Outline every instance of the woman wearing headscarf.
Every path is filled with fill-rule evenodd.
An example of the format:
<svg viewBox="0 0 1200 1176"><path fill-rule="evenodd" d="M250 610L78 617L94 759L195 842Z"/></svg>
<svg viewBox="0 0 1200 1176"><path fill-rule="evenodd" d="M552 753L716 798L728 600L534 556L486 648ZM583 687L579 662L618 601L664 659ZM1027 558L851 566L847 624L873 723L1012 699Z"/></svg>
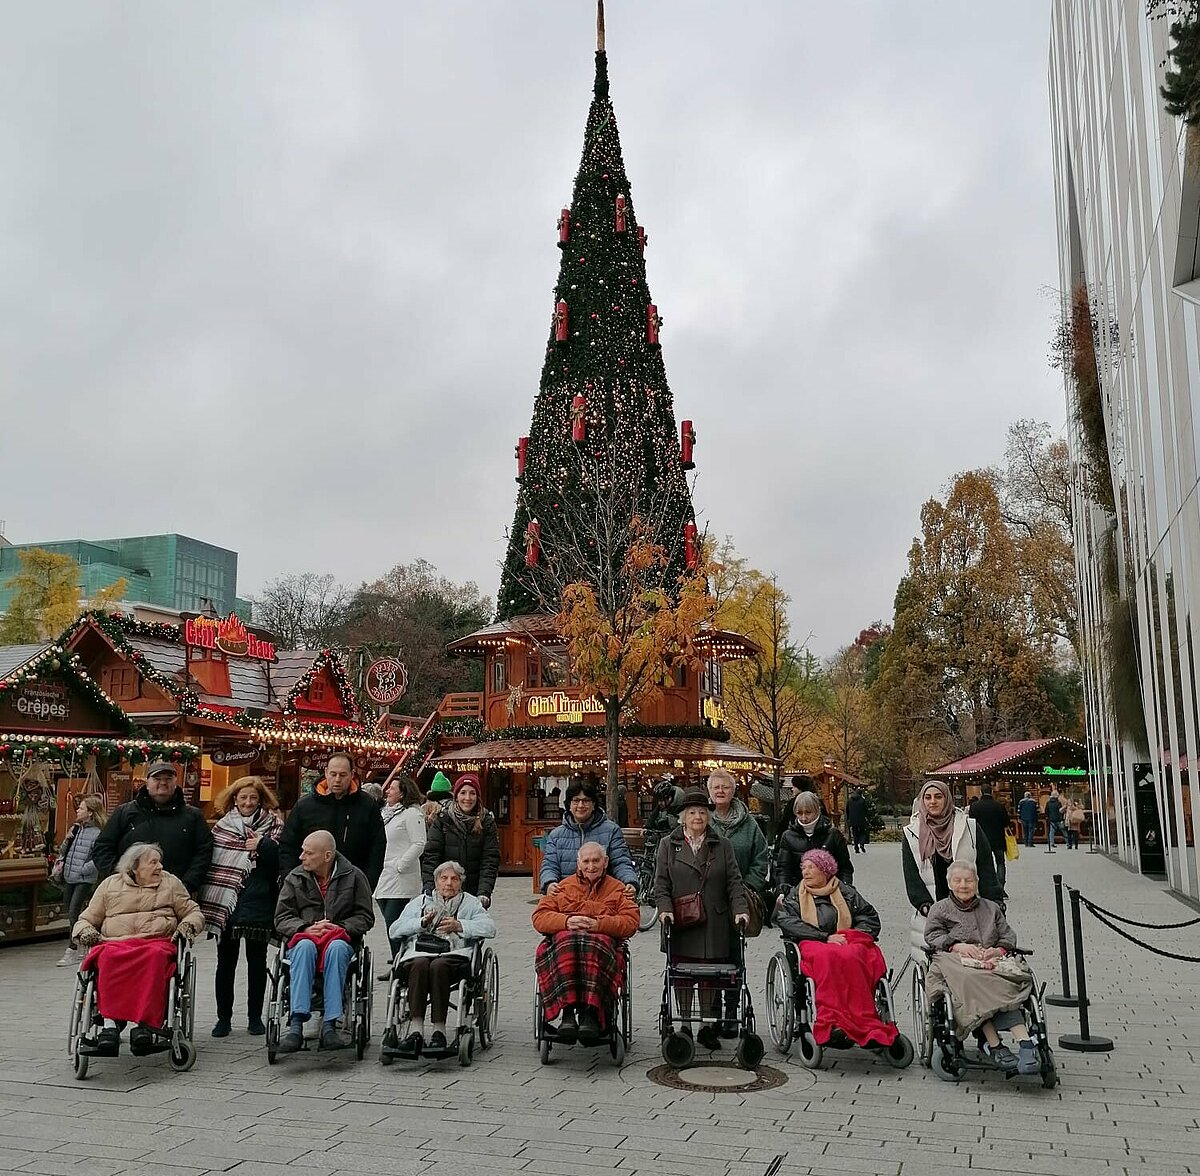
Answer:
<svg viewBox="0 0 1200 1176"><path fill-rule="evenodd" d="M911 929L913 946L923 953L925 946L924 932L925 917L933 903L950 896L947 874L951 862L965 860L976 868L980 895L994 902L1003 903L1005 896L996 876L994 857L986 837L964 810L956 809L950 787L942 781L930 780L923 786L914 803L912 818L903 831L902 858L904 880L909 901L914 911Z"/></svg>
<svg viewBox="0 0 1200 1176"><path fill-rule="evenodd" d="M465 869L465 890L478 898L485 908L489 907L498 875L500 859L499 835L494 815L483 806L479 777L472 771L459 776L453 787L451 804L435 816L429 825L426 844L421 856L422 885L425 893L432 893L434 886L434 870L445 861L458 861Z"/></svg>
<svg viewBox="0 0 1200 1176"><path fill-rule="evenodd" d="M886 972L886 962L876 943L881 926L876 909L851 886L840 881L836 858L824 849L806 851L801 862L801 882L785 899L775 918L782 936L798 943L804 971L814 984L817 1015L811 1031L817 1045L827 1044L836 1028L857 1045L891 1046L897 1035L897 1026L881 1021L875 1004L875 987Z"/></svg>
<svg viewBox="0 0 1200 1176"><path fill-rule="evenodd" d="M212 830L213 852L209 870L197 897L210 934L218 937L215 985L218 1018L211 1034L216 1037L226 1037L231 1030L236 972L243 942L247 964L247 1030L252 1036L266 1033L262 1017L266 980L266 953L273 930L275 907L279 891L279 841L283 827L276 797L263 777L249 776L234 781L216 801L222 815Z"/></svg>

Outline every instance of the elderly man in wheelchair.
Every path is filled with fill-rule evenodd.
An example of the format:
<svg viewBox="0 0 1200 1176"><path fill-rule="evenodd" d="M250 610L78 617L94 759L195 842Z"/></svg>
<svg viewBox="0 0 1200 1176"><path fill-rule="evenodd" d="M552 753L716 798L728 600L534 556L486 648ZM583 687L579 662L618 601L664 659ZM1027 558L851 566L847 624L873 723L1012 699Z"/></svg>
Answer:
<svg viewBox="0 0 1200 1176"><path fill-rule="evenodd" d="M363 948L362 939L375 923L371 888L364 874L337 851L333 835L320 829L306 836L300 849L300 865L288 873L283 882L275 913L275 929L285 946L290 982L287 1031L278 1039L277 1051L290 1054L303 1048L303 1026L311 1018L315 979L320 974L323 999L323 1023L319 1045L322 1050L338 1050L350 1044L340 1031L347 974L352 962Z"/></svg>
<svg viewBox="0 0 1200 1176"><path fill-rule="evenodd" d="M130 1052L138 1056L185 1045L189 1056L178 1060L177 1068L188 1068L194 1059L190 1027L184 1020L177 1028L167 1024L168 1014L179 1008L184 1019L190 1012L191 995L183 1002L172 999L172 984L194 985L194 964L187 946L204 927L204 916L180 880L163 869L160 846L137 842L126 849L117 863L115 873L100 883L73 929L73 938L88 950L80 968L71 1045L79 1078L86 1074L86 1057L111 1057L119 1054L120 1032L125 1023L134 1022L129 1037ZM97 1021L101 1026L94 1036L88 1036Z"/></svg>
<svg viewBox="0 0 1200 1176"><path fill-rule="evenodd" d="M393 976L388 1008L388 1022L381 1053L386 1064L394 1057L445 1057L457 1051L463 1064L469 1064L478 1027L482 1046L488 1046L498 993L498 965L490 949L481 955L478 944L497 935L495 923L479 898L463 890L466 871L458 861L446 861L434 868L434 893L412 899L388 929L389 939L403 941L392 966ZM454 988L466 980L472 990L461 997L457 1011L457 1030L453 1044L448 1040L447 1023Z"/></svg>
<svg viewBox="0 0 1200 1176"><path fill-rule="evenodd" d="M540 899L532 917L533 927L545 937L538 947L535 965L538 988L536 1038L540 1047L551 1041L592 1045L608 1039L616 1057L628 1045L627 1015L619 1028L608 1023L618 1010L618 997L626 980L628 950L624 942L638 930L639 910L627 887L607 873L609 858L602 844L586 841L578 852L575 872ZM561 1016L558 1026L549 1024Z"/></svg>

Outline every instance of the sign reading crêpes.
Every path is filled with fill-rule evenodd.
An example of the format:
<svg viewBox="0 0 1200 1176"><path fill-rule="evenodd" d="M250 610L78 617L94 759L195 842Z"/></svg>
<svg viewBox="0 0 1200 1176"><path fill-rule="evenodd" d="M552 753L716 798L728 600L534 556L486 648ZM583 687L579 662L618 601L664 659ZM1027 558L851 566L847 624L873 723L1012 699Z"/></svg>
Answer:
<svg viewBox="0 0 1200 1176"><path fill-rule="evenodd" d="M14 704L15 709L21 716L40 722L49 722L66 720L70 716L71 700L70 693L66 687L57 683L25 682L19 686Z"/></svg>
<svg viewBox="0 0 1200 1176"><path fill-rule="evenodd" d="M594 698L584 699L570 696L560 690L548 695L532 695L527 697L525 703L528 716L532 719L547 716L554 716L556 721L566 723L582 723L586 714L604 715L603 705Z"/></svg>
<svg viewBox="0 0 1200 1176"><path fill-rule="evenodd" d="M232 613L227 617L219 619L205 616L190 617L185 620L183 628L185 642L188 646L219 651L230 657L242 657L271 661L275 660L276 650L273 642L260 638L248 630L239 617Z"/></svg>

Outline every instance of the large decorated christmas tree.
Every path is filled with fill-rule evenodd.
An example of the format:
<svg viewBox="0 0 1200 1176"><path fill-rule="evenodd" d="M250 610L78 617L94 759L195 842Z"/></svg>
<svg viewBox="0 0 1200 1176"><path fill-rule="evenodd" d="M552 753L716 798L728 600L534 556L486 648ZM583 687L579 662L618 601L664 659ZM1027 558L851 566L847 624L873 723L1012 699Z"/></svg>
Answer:
<svg viewBox="0 0 1200 1176"><path fill-rule="evenodd" d="M687 421L682 435L678 432L658 334L662 323L648 286L644 257L647 238L635 212L610 95L600 0L594 95L588 115L582 155L569 208L562 209L558 228L560 265L542 375L529 434L518 441L518 499L498 596L497 620L557 610L565 569L553 566L558 552L578 547L580 522L593 514L589 500L601 495L621 514L652 520L654 533L669 556L662 578L673 585L695 554L694 512L684 470L694 436Z"/></svg>

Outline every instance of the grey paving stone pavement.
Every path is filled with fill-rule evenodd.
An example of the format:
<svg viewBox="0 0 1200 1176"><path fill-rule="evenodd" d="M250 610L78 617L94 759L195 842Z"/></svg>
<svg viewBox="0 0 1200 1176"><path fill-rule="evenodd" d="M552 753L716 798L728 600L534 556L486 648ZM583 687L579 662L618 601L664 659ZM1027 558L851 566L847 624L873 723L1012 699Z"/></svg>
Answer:
<svg viewBox="0 0 1200 1176"><path fill-rule="evenodd" d="M769 1048L765 1061L786 1073L787 1083L771 1091L734 1095L673 1091L650 1083L646 1073L661 1062L654 1024L661 991L661 958L653 932L634 940L635 1043L619 1071L605 1051L557 1050L543 1068L532 1044L532 895L528 879L504 879L496 897L503 994L497 1043L466 1069L455 1062L381 1065L374 1050L359 1064L349 1055L302 1054L268 1067L261 1040L246 1036L242 1016L228 1039L211 1039L213 945L201 944L196 1066L189 1074L172 1074L162 1057L97 1061L85 1083L74 1080L64 1048L73 974L54 967L62 942L0 948L0 1171L63 1176L283 1176L503 1174L558 1176L597 1172L703 1176L762 1176L777 1155L787 1176L855 1173L933 1176L954 1172L1163 1176L1200 1171L1200 966L1171 961L1128 946L1085 914L1093 1031L1115 1039L1111 1054L1056 1053L1063 1083L1054 1091L976 1071L955 1086L916 1066L899 1073L858 1050L834 1055L815 1074ZM1059 987L1051 882L1055 870L1105 906L1144 921L1171 922L1192 914L1156 885L1096 854L1036 849L1009 866L1010 917L1050 992ZM904 962L908 920L896 844L877 844L856 859L856 882L884 916L883 947L894 967ZM750 971L764 1038L763 981L777 939L770 932L752 943ZM1200 956L1200 928L1139 934L1170 950ZM896 990L901 1028L912 1033L907 979ZM1052 1033L1075 1032L1074 1012L1051 1009Z"/></svg>

